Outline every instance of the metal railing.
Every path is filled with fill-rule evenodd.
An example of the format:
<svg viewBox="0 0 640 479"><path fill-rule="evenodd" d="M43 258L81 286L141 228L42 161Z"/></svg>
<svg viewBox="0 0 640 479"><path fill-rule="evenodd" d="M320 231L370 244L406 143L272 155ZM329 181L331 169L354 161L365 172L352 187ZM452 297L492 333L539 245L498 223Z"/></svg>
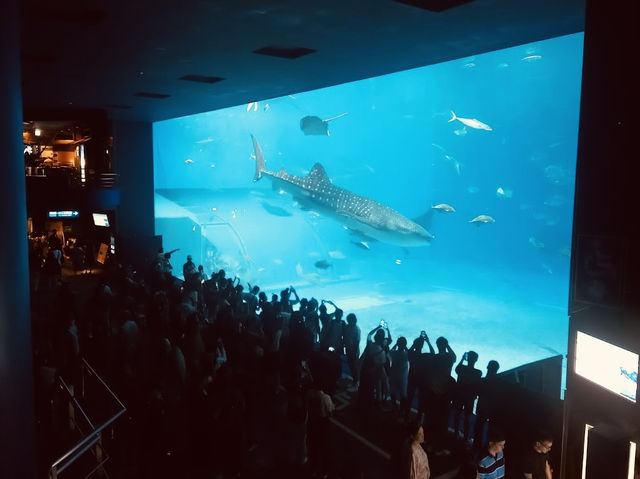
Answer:
<svg viewBox="0 0 640 479"><path fill-rule="evenodd" d="M81 440L50 465L48 478L55 479L69 467L88 452L92 452L95 457L95 465L84 477L90 477L93 473L102 468L108 458L102 446L102 437L103 431L110 426L126 411L126 407L89 364L86 360L82 359L81 363L80 394L80 400L85 399L87 376L94 378L101 387L114 402L118 409L99 425L95 426L75 394L75 387L66 383L63 378L59 378L60 387L69 395L69 419L70 427L79 431L83 436ZM83 428L76 419L77 411L88 427Z"/></svg>

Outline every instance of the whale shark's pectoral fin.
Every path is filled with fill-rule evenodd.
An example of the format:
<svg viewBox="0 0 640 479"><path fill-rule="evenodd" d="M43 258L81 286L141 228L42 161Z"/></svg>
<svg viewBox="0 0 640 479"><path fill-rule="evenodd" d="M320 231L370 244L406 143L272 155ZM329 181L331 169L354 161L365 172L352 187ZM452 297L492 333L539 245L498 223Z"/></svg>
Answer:
<svg viewBox="0 0 640 479"><path fill-rule="evenodd" d="M355 228L343 225L344 229L347 230L350 235L358 239L357 243L365 242L367 244L378 242L378 240L372 236L368 235L362 231Z"/></svg>
<svg viewBox="0 0 640 479"><path fill-rule="evenodd" d="M432 208L430 208L423 214L411 220L428 230L430 230L433 216L435 210Z"/></svg>

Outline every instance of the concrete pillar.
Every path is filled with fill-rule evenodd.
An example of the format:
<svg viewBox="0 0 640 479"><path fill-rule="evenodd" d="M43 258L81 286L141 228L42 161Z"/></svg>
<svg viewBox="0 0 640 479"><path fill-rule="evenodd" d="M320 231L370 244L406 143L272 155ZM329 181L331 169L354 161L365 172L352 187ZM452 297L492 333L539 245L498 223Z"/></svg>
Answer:
<svg viewBox="0 0 640 479"><path fill-rule="evenodd" d="M20 76L20 54L18 0L6 0L3 4L0 20L0 121L0 144L2 148L3 164L0 176L0 211L2 227L0 233L1 268L0 279L0 462L4 477L35 479L36 469L31 329L30 321L25 182L22 135L22 106Z"/></svg>
<svg viewBox="0 0 640 479"><path fill-rule="evenodd" d="M118 242L117 249L120 260L141 268L159 246L159 238L154 237L154 185L152 123L147 122L113 121L114 145L114 170L118 173L121 193L120 204L116 214L116 230Z"/></svg>

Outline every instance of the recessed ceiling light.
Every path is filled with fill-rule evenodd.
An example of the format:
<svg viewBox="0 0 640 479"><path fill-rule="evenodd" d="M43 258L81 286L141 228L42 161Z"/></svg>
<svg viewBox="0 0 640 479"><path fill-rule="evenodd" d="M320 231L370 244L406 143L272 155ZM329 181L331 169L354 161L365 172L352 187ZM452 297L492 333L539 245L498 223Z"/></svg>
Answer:
<svg viewBox="0 0 640 479"><path fill-rule="evenodd" d="M138 92L133 95L140 97L150 98L157 99L164 99L169 97L170 95L169 94L165 94L149 92Z"/></svg>
<svg viewBox="0 0 640 479"><path fill-rule="evenodd" d="M315 50L307 48L302 47L298 47L280 46L273 45L269 46L265 46L252 52L255 53L270 56L289 59L295 59L315 52Z"/></svg>
<svg viewBox="0 0 640 479"><path fill-rule="evenodd" d="M183 76L178 79L182 80L196 82L206 83L210 84L218 82L225 79L221 77L192 74L188 74Z"/></svg>
<svg viewBox="0 0 640 479"><path fill-rule="evenodd" d="M454 8L474 0L394 0L394 1L422 9L434 12L440 12Z"/></svg>

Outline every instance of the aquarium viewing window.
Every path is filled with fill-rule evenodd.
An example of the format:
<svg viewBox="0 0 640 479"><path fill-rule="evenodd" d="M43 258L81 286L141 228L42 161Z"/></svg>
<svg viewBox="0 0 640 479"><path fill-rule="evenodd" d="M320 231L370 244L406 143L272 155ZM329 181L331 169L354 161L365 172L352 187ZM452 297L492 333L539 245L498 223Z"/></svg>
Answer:
<svg viewBox="0 0 640 479"><path fill-rule="evenodd" d="M579 331L576 336L575 373L612 392L633 402L637 401L637 391L639 354L627 350Z"/></svg>
<svg viewBox="0 0 640 479"><path fill-rule="evenodd" d="M478 368L496 358L503 370L568 352L568 292L581 82L583 34L579 33L325 88L268 99L252 98L244 105L153 123L155 233L162 236L164 250L180 249L170 258L177 275L188 255L209 274L220 269L271 294L293 285L302 297L332 300L346 313L356 313L364 342L368 332L384 318L394 338L404 336L410 344L423 328L434 339L444 335L459 356L470 349L479 353Z"/></svg>

